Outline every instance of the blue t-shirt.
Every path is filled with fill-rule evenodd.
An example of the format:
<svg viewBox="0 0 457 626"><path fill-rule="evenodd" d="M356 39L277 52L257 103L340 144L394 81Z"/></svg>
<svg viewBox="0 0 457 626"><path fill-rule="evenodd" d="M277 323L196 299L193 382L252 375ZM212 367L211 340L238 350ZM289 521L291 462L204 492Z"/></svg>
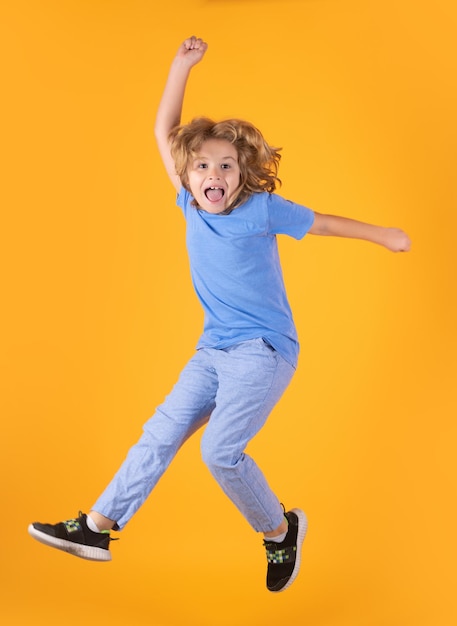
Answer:
<svg viewBox="0 0 457 626"><path fill-rule="evenodd" d="M275 349L292 365L296 367L299 349L296 330L285 289L278 251L276 234L285 234L300 240L308 231L314 222L314 214L312 210L289 201L277 195L264 192L254 194L243 204L227 215L209 213L194 207L191 203L194 197L182 187L176 203L183 209L187 224L186 237L193 285L204 310L204 329L196 348L224 348L243 341L261 337Z"/></svg>

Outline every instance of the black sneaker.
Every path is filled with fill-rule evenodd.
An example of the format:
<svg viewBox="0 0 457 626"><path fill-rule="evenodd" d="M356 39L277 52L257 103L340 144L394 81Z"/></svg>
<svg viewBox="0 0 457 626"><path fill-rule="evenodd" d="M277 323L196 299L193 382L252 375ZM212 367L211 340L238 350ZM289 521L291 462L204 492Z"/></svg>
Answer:
<svg viewBox="0 0 457 626"><path fill-rule="evenodd" d="M111 538L108 530L101 533L94 532L89 529L86 522L86 515L80 512L78 518L72 519L58 523L54 525L35 522L28 527L28 532L33 538L42 543L77 556L84 559L96 561L111 561L111 555L109 545Z"/></svg>
<svg viewBox="0 0 457 626"><path fill-rule="evenodd" d="M281 543L265 540L264 545L266 549L268 565L267 576L267 589L272 592L278 592L286 590L293 582L299 573L301 549L307 530L307 518L303 511L299 509L294 509L285 513L288 523L288 530L285 539Z"/></svg>

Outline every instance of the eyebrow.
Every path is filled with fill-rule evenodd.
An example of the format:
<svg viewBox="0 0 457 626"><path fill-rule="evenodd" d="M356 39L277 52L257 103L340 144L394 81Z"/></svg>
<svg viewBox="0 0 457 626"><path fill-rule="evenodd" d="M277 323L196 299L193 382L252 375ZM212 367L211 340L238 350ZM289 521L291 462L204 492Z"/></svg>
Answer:
<svg viewBox="0 0 457 626"><path fill-rule="evenodd" d="M197 155L194 159L195 160L209 160L210 157L202 156L201 155ZM220 158L222 159L220 160L225 160L229 159L235 161L237 160L234 157L230 156L225 156Z"/></svg>

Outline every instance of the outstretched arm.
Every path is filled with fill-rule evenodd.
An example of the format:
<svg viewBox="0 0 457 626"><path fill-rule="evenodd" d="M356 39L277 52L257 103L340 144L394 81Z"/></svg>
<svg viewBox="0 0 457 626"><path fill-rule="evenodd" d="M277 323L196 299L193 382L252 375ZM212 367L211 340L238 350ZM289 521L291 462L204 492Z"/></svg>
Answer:
<svg viewBox="0 0 457 626"><path fill-rule="evenodd" d="M343 217L315 213L315 218L314 223L309 232L316 235L344 237L364 240L381 245L393 252L405 252L410 250L411 244L409 237L405 232L397 228L390 228L378 226Z"/></svg>
<svg viewBox="0 0 457 626"><path fill-rule="evenodd" d="M171 156L168 136L171 130L180 123L185 90L191 68L203 58L208 45L201 39L193 36L187 39L181 44L171 65L168 77L158 109L155 124L155 135L159 151L168 174L175 188L179 192L181 185L179 178L176 173L173 160Z"/></svg>

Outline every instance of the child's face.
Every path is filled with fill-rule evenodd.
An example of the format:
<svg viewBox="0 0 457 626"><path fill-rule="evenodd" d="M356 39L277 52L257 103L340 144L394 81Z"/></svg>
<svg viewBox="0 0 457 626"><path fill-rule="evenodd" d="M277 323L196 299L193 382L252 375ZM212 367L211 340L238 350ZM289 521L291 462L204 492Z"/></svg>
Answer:
<svg viewBox="0 0 457 626"><path fill-rule="evenodd" d="M229 141L220 139L209 139L203 143L197 156L190 164L187 172L190 190L200 208L210 213L217 214L223 212L230 204L240 184L240 171L237 150Z"/></svg>

